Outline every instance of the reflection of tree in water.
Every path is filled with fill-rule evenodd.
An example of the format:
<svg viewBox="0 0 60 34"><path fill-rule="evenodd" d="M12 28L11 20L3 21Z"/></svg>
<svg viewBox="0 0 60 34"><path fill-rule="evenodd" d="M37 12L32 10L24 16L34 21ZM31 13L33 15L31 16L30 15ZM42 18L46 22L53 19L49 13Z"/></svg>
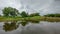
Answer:
<svg viewBox="0 0 60 34"><path fill-rule="evenodd" d="M21 25L24 26L29 22L25 21L23 21L19 23L23 24Z"/></svg>
<svg viewBox="0 0 60 34"><path fill-rule="evenodd" d="M19 25L15 22L7 23L6 21L3 26L3 30L8 31L16 30L17 29Z"/></svg>
<svg viewBox="0 0 60 34"><path fill-rule="evenodd" d="M22 26L25 26L29 23L27 22L35 23L39 23L39 21L25 21L17 22L19 21L14 21L10 23L6 22L5 22L3 26L3 30L7 31L11 31L16 30L19 26L20 23Z"/></svg>
<svg viewBox="0 0 60 34"><path fill-rule="evenodd" d="M19 23L23 24L21 25L24 26L27 24L29 23L27 22L35 23L39 23L41 21L23 21Z"/></svg>
<svg viewBox="0 0 60 34"><path fill-rule="evenodd" d="M35 23L39 23L41 21L31 21L29 22Z"/></svg>

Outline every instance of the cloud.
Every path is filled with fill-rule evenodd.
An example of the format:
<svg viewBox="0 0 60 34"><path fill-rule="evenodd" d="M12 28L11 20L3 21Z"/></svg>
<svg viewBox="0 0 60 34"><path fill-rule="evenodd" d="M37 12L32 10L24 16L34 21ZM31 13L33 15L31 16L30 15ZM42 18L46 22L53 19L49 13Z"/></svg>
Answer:
<svg viewBox="0 0 60 34"><path fill-rule="evenodd" d="M42 10L41 15L49 14L54 13L59 13L60 15L60 1L56 0L49 6L49 7Z"/></svg>
<svg viewBox="0 0 60 34"><path fill-rule="evenodd" d="M41 15L48 14L49 13L60 13L60 3L59 5L60 1L58 0L7 0L3 1L5 0L0 0L0 10L1 12L2 8L9 6L17 9L20 10L21 13L21 10L24 10L29 13L40 12ZM59 12L57 12L57 11L58 11ZM1 13L0 12L0 14L1 14Z"/></svg>
<svg viewBox="0 0 60 34"><path fill-rule="evenodd" d="M2 13L2 9L5 7L11 7L15 8L19 10L20 6L21 8L20 0L0 0L0 13L1 11L0 15Z"/></svg>
<svg viewBox="0 0 60 34"><path fill-rule="evenodd" d="M53 2L55 0L24 0L26 1L22 0L21 1L21 2L23 9L25 9L27 12L32 13L36 12L40 12L40 10L44 10L43 11L48 8L49 6L50 8L50 6ZM45 12L43 12L43 13L44 13Z"/></svg>
<svg viewBox="0 0 60 34"><path fill-rule="evenodd" d="M27 8L28 5L30 7L28 8L40 10L45 8L49 6L52 2L54 0L24 0L26 1L22 0L21 0L21 4L26 7L24 8Z"/></svg>
<svg viewBox="0 0 60 34"><path fill-rule="evenodd" d="M0 0L0 6L1 8L10 6L11 7L19 9L21 7L21 3L20 5L19 1L15 0L7 0L3 1L5 0Z"/></svg>

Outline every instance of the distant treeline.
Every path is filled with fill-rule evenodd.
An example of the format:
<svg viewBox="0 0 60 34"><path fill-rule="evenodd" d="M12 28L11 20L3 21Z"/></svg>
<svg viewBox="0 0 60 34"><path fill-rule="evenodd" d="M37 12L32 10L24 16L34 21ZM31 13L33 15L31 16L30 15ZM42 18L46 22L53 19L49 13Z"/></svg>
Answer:
<svg viewBox="0 0 60 34"><path fill-rule="evenodd" d="M23 12L19 14L23 17L31 17L36 16L40 16L39 13L37 13L29 14L24 11L21 11Z"/></svg>
<svg viewBox="0 0 60 34"><path fill-rule="evenodd" d="M60 17L60 14L48 14L46 15L43 16L50 17Z"/></svg>
<svg viewBox="0 0 60 34"><path fill-rule="evenodd" d="M36 16L40 16L39 13L35 13L31 14L26 13L26 11L23 11L21 12L15 8L10 7L6 7L2 9L3 16L6 17L14 17L18 16L23 17L31 17ZM0 16L2 16L1 14Z"/></svg>
<svg viewBox="0 0 60 34"><path fill-rule="evenodd" d="M18 16L23 17L31 17L36 16L40 16L40 14L39 13L35 13L29 14L25 12L27 11L23 11L21 12L15 8L10 7L6 7L2 9L2 12L3 16L8 17L14 17ZM50 17L60 17L60 14L48 14L46 15L43 16ZM1 14L0 16L2 16Z"/></svg>

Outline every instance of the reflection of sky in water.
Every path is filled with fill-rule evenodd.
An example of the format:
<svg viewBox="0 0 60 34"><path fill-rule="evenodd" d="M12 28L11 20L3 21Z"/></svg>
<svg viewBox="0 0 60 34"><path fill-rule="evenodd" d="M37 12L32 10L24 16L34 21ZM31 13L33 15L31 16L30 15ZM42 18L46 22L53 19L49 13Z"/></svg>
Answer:
<svg viewBox="0 0 60 34"><path fill-rule="evenodd" d="M41 21L40 24L33 24L29 26L28 26L22 30L22 34L58 34L56 33L60 34L60 22L53 22ZM45 23L42 23L43 22Z"/></svg>
<svg viewBox="0 0 60 34"><path fill-rule="evenodd" d="M3 29L3 25L5 24L0 22L0 34L18 34L16 33L21 34L18 32L22 31L20 30L21 28L20 26L17 30L5 32Z"/></svg>
<svg viewBox="0 0 60 34"><path fill-rule="evenodd" d="M55 23L55 27L57 23L59 27L60 22L47 22L47 21L40 21L39 25L38 23L32 23L30 22L24 27L25 26L19 25L19 27L16 30L13 30L13 31L8 31L8 32L6 32L3 30L3 25L5 24L3 22L2 23L0 23L0 34L20 34L21 33L22 28L27 31L27 30L34 30L35 31L33 28L37 29L36 31L41 30L39 29L41 25L41 27L46 26L50 24L54 24ZM38 28L38 29L37 28ZM26 32L25 33L26 33Z"/></svg>

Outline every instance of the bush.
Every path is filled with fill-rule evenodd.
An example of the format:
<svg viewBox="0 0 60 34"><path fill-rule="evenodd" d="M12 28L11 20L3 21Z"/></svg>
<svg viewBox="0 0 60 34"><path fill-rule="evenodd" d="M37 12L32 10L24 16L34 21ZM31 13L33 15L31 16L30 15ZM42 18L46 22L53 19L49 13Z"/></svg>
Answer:
<svg viewBox="0 0 60 34"><path fill-rule="evenodd" d="M20 15L23 17L28 17L28 12L27 14L24 10Z"/></svg>
<svg viewBox="0 0 60 34"><path fill-rule="evenodd" d="M13 17L17 16L19 12L18 11L16 8L8 7L4 7L6 8L2 9L3 15L6 16L13 16Z"/></svg>
<svg viewBox="0 0 60 34"><path fill-rule="evenodd" d="M46 15L43 16L50 17L60 17L60 14L48 14Z"/></svg>
<svg viewBox="0 0 60 34"><path fill-rule="evenodd" d="M28 15L31 17L36 16L40 16L39 13L35 13Z"/></svg>

